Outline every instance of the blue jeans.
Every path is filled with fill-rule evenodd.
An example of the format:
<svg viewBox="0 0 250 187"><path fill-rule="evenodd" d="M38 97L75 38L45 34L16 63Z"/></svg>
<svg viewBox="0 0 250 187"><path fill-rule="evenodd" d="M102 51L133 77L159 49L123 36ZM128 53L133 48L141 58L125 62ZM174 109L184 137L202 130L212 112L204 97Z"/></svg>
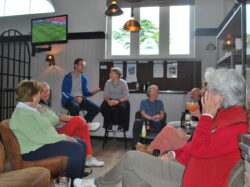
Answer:
<svg viewBox="0 0 250 187"><path fill-rule="evenodd" d="M68 161L66 171L66 175L72 179L77 178L82 178L84 173L84 168L86 156L86 146L85 142L81 141L77 142L79 143L67 141L61 141L54 143L50 144L46 144L36 150L22 155L23 160L28 161L32 161L44 159L57 156L68 156Z"/></svg>
<svg viewBox="0 0 250 187"><path fill-rule="evenodd" d="M67 100L66 105L65 103L64 107L69 110L71 116L78 116L80 111L82 110L86 110L87 112L85 116L84 117L87 122L92 122L95 117L100 111L100 110L99 106L94 103L91 101L90 101L85 98L82 99L84 100L80 104L74 101Z"/></svg>

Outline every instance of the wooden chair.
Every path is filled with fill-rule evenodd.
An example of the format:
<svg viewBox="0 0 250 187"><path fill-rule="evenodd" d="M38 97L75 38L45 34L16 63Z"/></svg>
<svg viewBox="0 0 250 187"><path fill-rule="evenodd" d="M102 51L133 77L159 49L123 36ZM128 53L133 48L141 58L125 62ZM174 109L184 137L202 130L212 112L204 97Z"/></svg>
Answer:
<svg viewBox="0 0 250 187"><path fill-rule="evenodd" d="M37 166L40 167L44 167L50 170L52 176L54 177L62 175L65 175L64 171L65 171L67 164L68 157L66 156L60 156L34 161L26 161L22 160L22 158L19 145L17 139L15 135L9 127L9 120L5 120L0 123L0 132L1 136L6 152L8 159L10 162L12 170L14 170L31 167Z"/></svg>
<svg viewBox="0 0 250 187"><path fill-rule="evenodd" d="M4 147L1 141L0 142L0 176L1 186L8 187L28 187L26 186L33 187L48 187L48 186L50 182L50 172L48 169L41 167L32 167L3 173L4 168L5 156L5 152Z"/></svg>

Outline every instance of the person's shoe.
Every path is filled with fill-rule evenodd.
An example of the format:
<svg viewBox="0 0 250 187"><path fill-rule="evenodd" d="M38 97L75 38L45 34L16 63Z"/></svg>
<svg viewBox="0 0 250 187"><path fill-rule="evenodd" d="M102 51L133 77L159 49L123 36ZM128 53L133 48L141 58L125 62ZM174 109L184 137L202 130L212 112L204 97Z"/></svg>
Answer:
<svg viewBox="0 0 250 187"><path fill-rule="evenodd" d="M94 157L89 158L91 159L86 160L85 165L89 167L93 166L97 167L101 167L104 166L104 162L103 161L99 161Z"/></svg>
<svg viewBox="0 0 250 187"><path fill-rule="evenodd" d="M84 179L76 178L75 180L74 178L73 186L76 187L96 187L96 185L94 183L95 178L94 180L94 178L90 179Z"/></svg>
<svg viewBox="0 0 250 187"><path fill-rule="evenodd" d="M121 126L119 125L117 130L119 131L123 131L123 126Z"/></svg>
<svg viewBox="0 0 250 187"><path fill-rule="evenodd" d="M97 131L100 127L100 123L96 122L92 122L94 123L88 123L89 129L91 131Z"/></svg>
<svg viewBox="0 0 250 187"><path fill-rule="evenodd" d="M137 142L136 147L137 150L141 152L145 152L144 153L152 155L154 152L153 151L149 151L147 150L147 146L139 142Z"/></svg>

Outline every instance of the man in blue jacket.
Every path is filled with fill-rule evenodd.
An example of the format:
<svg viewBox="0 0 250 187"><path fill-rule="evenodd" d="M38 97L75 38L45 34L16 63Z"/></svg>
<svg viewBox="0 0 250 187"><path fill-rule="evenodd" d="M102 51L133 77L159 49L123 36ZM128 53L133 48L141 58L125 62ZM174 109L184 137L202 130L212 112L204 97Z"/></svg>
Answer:
<svg viewBox="0 0 250 187"><path fill-rule="evenodd" d="M62 98L61 103L63 107L69 110L71 116L75 116L79 115L80 110L85 110L88 112L87 113L84 117L87 122L91 122L100 111L99 106L98 106L94 103L93 102L88 100L87 97L95 94L100 91L100 88L97 88L91 91L89 91L88 86L88 81L87 77L83 73L86 68L86 63L84 59L80 58L79 58L74 61L74 71L69 73L65 75L62 85Z"/></svg>

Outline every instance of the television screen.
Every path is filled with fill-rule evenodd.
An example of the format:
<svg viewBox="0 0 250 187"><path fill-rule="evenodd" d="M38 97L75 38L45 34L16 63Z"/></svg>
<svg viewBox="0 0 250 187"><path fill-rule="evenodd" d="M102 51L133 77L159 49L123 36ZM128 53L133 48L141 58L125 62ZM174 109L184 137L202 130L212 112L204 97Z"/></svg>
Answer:
<svg viewBox="0 0 250 187"><path fill-rule="evenodd" d="M68 16L66 15L59 15L61 16L57 16L42 18L31 19L32 40L32 44L45 44L58 43L62 43L67 42L68 26Z"/></svg>

